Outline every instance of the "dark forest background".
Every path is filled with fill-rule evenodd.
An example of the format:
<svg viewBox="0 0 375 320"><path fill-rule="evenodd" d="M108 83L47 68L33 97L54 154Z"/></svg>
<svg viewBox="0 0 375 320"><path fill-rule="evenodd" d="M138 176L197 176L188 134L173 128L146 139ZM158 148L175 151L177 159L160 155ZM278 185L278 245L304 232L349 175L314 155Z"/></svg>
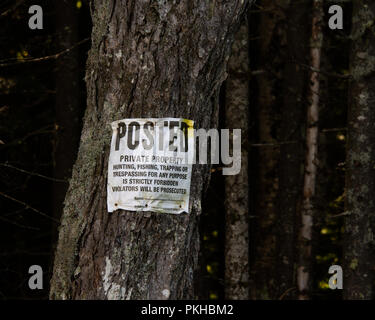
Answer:
<svg viewBox="0 0 375 320"><path fill-rule="evenodd" d="M47 299L59 218L62 208L62 203L78 147L81 125L86 103L84 75L87 53L90 47L91 20L88 1L69 1L68 9L55 1L26 1L3 0L0 4L0 239L0 299ZM251 298L281 298L272 296L272 282L277 276L277 242L274 237L282 211L280 177L280 161L285 139L281 129L289 124L284 104L285 82L289 76L284 67L287 62L294 61L308 74L308 37L304 43L293 43L306 56L302 61L288 55L286 35L290 9L287 1L257 1L248 12L250 69L249 76L250 97L249 102L248 154L249 162L250 286L260 290L252 293ZM324 43L322 51L319 134L319 159L316 203L317 217L314 225L312 295L316 299L341 299L341 291L328 289L328 266L342 263L342 242L344 205L347 109L348 101L348 77L352 2L341 3L344 13L344 30L329 30L328 25L328 8L332 3L326 1L324 9L325 14L323 27ZM223 176L219 166L213 166L210 186L203 202L203 215L200 223L201 237L200 274L197 284L200 299L224 299L225 192ZM28 26L28 7L34 4L42 5L44 13L44 30L30 30ZM34 264L42 266L44 273L44 289L31 291L28 286L28 267ZM289 120L298 124L298 140L288 141L304 148L305 111L301 110L298 118ZM220 126L225 128L225 84L223 85L221 103ZM297 27L309 37L310 18ZM303 152L295 153L295 161L303 163ZM269 100L263 98L265 82L269 89ZM302 184L291 181L292 187L302 191Z"/></svg>

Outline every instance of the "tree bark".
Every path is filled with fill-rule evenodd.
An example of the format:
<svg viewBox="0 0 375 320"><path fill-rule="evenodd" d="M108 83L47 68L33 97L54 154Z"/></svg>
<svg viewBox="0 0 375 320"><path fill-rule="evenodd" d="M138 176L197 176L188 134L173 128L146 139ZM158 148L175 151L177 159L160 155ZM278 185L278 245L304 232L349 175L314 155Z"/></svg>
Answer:
<svg viewBox="0 0 375 320"><path fill-rule="evenodd" d="M176 2L143 0L115 1L93 0L91 4L93 25L92 44L87 64L86 80L88 93L87 106L79 150L65 204L60 230L50 294L50 299L177 299L193 297L193 275L196 268L199 243L197 220L201 210L202 186L210 176L207 168L197 165L193 167L190 197L190 214L173 215L150 212L131 212L120 210L108 214L106 206L106 188L107 166L111 136L110 123L117 119L139 117L182 117L194 120L197 128L208 128L216 126L219 87L226 76L225 70L233 39L249 1L200 1L183 0Z"/></svg>
<svg viewBox="0 0 375 320"><path fill-rule="evenodd" d="M305 97L307 77L307 72L300 64L309 64L308 53L308 43L309 35L307 22L310 14L309 1L292 2L285 11L286 19L286 59L283 82L283 104L280 117L281 121L279 133L280 149L279 167L278 174L279 178L277 236L277 285L277 298L286 299L294 298L296 290L295 263L296 252L295 243L297 239L296 232L297 213L301 202L301 191L303 180L303 148L302 139L305 120L306 101Z"/></svg>
<svg viewBox="0 0 375 320"><path fill-rule="evenodd" d="M297 283L300 300L305 300L310 298L312 259L312 233L313 227L314 205L313 203L315 194L318 153L318 130L319 108L319 73L315 71L311 72L309 87L309 105L307 109L306 149L303 191L303 200L300 224L299 255L299 259L297 271ZM313 0L312 16L312 26L311 47L310 51L311 59L311 67L315 70L320 70L321 50L323 37L322 30L322 16L323 18L322 0Z"/></svg>
<svg viewBox="0 0 375 320"><path fill-rule="evenodd" d="M261 10L259 20L259 45L256 58L259 62L259 69L265 71L255 77L255 81L258 91L258 97L255 101L256 107L254 111L257 122L257 141L261 144L265 144L252 149L256 157L255 169L256 181L253 186L255 202L255 218L251 220L254 232L252 245L254 252L254 258L250 268L250 293L251 299L274 299L276 278L275 279L276 237L277 207L275 206L278 188L277 161L279 154L279 148L277 140L275 127L280 101L278 94L278 87L281 81L283 68L285 61L284 49L285 45L285 22L283 8L283 1L264 0L260 2Z"/></svg>
<svg viewBox="0 0 375 320"><path fill-rule="evenodd" d="M348 135L346 169L346 208L344 242L344 286L344 299L374 299L375 261L374 235L375 231L375 203L374 199L375 191L375 150L374 145L375 135L375 41L373 21L375 17L375 2L367 0L354 2L352 26L351 73L353 78L350 84L350 97L348 117Z"/></svg>
<svg viewBox="0 0 375 320"><path fill-rule="evenodd" d="M248 151L248 116L249 94L248 26L246 18L242 24L237 34L232 48L232 52L228 64L228 78L226 82L225 116L226 120L226 128L241 129L241 139L242 144L241 153L241 172L237 175L225 176L225 193L226 225L225 248L225 295L226 299L249 299L249 267L248 263L249 257L248 228Z"/></svg>

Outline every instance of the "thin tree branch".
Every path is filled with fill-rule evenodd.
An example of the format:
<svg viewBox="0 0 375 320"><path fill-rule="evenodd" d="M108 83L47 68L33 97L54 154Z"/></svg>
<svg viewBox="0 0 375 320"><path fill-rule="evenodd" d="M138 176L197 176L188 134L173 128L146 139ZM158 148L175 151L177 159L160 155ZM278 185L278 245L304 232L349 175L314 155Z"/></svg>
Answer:
<svg viewBox="0 0 375 320"><path fill-rule="evenodd" d="M334 218L340 217L343 216L347 216L351 214L349 211L347 211L340 213L341 214L332 215L328 217L329 219Z"/></svg>
<svg viewBox="0 0 375 320"><path fill-rule="evenodd" d="M8 164L4 163L0 163L0 166L7 167L18 171L29 175L35 176L46 179L52 181L57 182L68 183L68 181L66 180L54 178L39 174L39 173L32 172L22 169L18 168Z"/></svg>
<svg viewBox="0 0 375 320"><path fill-rule="evenodd" d="M35 135L47 133L52 133L56 130L46 130L49 128L53 128L55 124L51 124L35 131L30 132L26 134L23 138L15 139L8 143L3 143L3 146L2 144L1 148L5 148L9 147L13 145L22 143L30 137Z"/></svg>
<svg viewBox="0 0 375 320"><path fill-rule="evenodd" d="M323 129L320 131L324 133L327 132L336 132L343 131L347 131L347 128L345 127L343 128L331 128Z"/></svg>
<svg viewBox="0 0 375 320"><path fill-rule="evenodd" d="M309 65L298 62L294 60L295 61L291 61L294 63L301 66L302 67L313 72L319 73L326 76L331 77L343 79L352 79L352 75L350 74L345 74L333 73L325 71L319 68L314 67Z"/></svg>
<svg viewBox="0 0 375 320"><path fill-rule="evenodd" d="M10 13L16 9L22 4L26 1L24 0L18 0L12 7L8 9L1 13L0 12L0 17L4 17L8 15Z"/></svg>
<svg viewBox="0 0 375 320"><path fill-rule="evenodd" d="M286 141L282 142L268 143L257 143L249 144L250 147L255 147L272 146L278 146L288 144L293 144L301 142L299 141Z"/></svg>
<svg viewBox="0 0 375 320"><path fill-rule="evenodd" d="M29 209L40 215L53 221L57 223L59 223L60 222L47 214L42 212L39 210L32 207L26 203L1 192L0 191L0 195L3 196L3 197L13 201L22 205L25 206L26 209Z"/></svg>
<svg viewBox="0 0 375 320"><path fill-rule="evenodd" d="M56 54L43 57L35 58L26 58L20 61L17 58L11 59L0 60L0 67L6 67L21 64L28 62L38 62L56 59L63 55L68 53L80 45L88 41L91 38L86 38L75 44L75 45ZM17 60L18 61L12 62L8 62L13 60Z"/></svg>
<svg viewBox="0 0 375 320"><path fill-rule="evenodd" d="M0 215L0 220L1 220L8 223L12 224L21 228L33 230L38 231L40 231L40 228L32 227L17 223L17 222L7 219L1 216Z"/></svg>
<svg viewBox="0 0 375 320"><path fill-rule="evenodd" d="M292 287L288 289L279 297L278 301L279 300L283 300L287 294L288 294L292 291L296 290L298 288L294 287Z"/></svg>

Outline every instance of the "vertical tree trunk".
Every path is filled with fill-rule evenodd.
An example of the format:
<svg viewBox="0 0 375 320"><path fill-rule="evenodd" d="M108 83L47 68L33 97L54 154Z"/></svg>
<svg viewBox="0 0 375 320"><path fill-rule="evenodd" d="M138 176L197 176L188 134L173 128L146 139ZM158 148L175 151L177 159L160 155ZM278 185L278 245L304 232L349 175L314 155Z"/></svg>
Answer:
<svg viewBox="0 0 375 320"><path fill-rule="evenodd" d="M248 130L249 81L248 36L247 18L242 24L236 36L232 49L231 56L228 63L228 78L226 82L226 95L225 104L226 128L232 128L241 129L242 144L241 153L241 172L237 175L225 176L225 190L226 226L225 249L225 297L228 299L249 299L249 267L248 262L249 258L248 227Z"/></svg>
<svg viewBox="0 0 375 320"><path fill-rule="evenodd" d="M304 96L307 79L307 73L301 64L308 64L308 43L309 35L307 22L310 12L309 1L301 1L297 2L291 1L285 13L287 22L286 39L286 62L284 71L283 94L284 98L280 117L281 121L279 135L280 146L279 175L277 242L277 298L286 299L295 297L296 288L295 251L297 213L301 199L300 192L303 180L303 151L302 138L305 119L305 105L306 100Z"/></svg>
<svg viewBox="0 0 375 320"><path fill-rule="evenodd" d="M299 294L299 299L304 300L310 297L311 268L312 266L312 236L314 208L313 203L315 192L318 153L318 130L319 108L319 74L316 70L320 70L321 50L323 37L322 30L322 0L314 0L312 14L312 26L311 47L310 51L311 57L311 65L312 69L309 86L309 105L307 109L306 149L305 167L303 191L303 202L301 214L301 221L299 247L299 260L297 272L297 283Z"/></svg>
<svg viewBox="0 0 375 320"><path fill-rule="evenodd" d="M86 80L88 92L87 107L78 155L66 199L60 230L50 294L51 299L173 299L193 297L193 274L196 267L199 247L197 224L197 219L201 211L202 186L210 174L208 170L196 165L193 169L190 197L190 214L173 215L150 212L131 212L120 210L108 214L106 206L106 188L107 166L111 136L110 123L117 119L139 117L182 117L194 120L197 128L208 128L216 125L219 87L226 76L225 68L234 36L249 1L200 1L182 0L178 2L143 0L116 1L93 0L91 4L93 25L92 44L87 64Z"/></svg>
<svg viewBox="0 0 375 320"><path fill-rule="evenodd" d="M53 156L54 162L54 178L67 181L71 176L72 169L76 156L79 142L80 130L80 105L79 66L79 58L77 50L72 50L68 54L62 55L57 61L56 76L56 118L55 127L56 131L55 140L55 148ZM78 18L77 9L74 2L56 1L56 24L57 38L59 45L59 52L73 47L78 41ZM53 189L53 198L54 218L59 219L62 212L63 203L69 183L55 182ZM54 231L53 236L55 242L58 234L57 233Z"/></svg>
<svg viewBox="0 0 375 320"><path fill-rule="evenodd" d="M375 160L375 101L375 41L373 21L375 17L375 2L367 0L354 2L353 15L351 65L351 73L353 77L350 87L350 97L348 121L347 167L346 172L346 210L348 214L345 218L344 253L344 299L374 299L375 263L375 249L374 245L375 221Z"/></svg>

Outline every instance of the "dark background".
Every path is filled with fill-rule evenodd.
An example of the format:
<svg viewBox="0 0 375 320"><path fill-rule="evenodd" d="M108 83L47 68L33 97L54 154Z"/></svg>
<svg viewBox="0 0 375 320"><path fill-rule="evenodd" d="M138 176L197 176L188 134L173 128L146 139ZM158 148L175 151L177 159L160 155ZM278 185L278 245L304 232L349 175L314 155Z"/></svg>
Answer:
<svg viewBox="0 0 375 320"><path fill-rule="evenodd" d="M56 1L26 1L2 0L0 6L0 206L0 299L47 299L55 245L58 215L62 205L57 206L54 191L66 188L68 184L67 179L57 179L56 164L60 159L56 156L56 142L64 130L57 122L56 83L62 73L58 68L58 60L65 56L50 57L63 51L60 39L64 34L55 24L60 13L56 7ZM315 262L314 271L314 299L337 299L341 297L340 292L327 289L328 269L331 264L340 264L341 252L342 218L326 219L325 215L334 215L345 211L343 206L347 95L347 79L323 74L321 86L320 154L321 158L317 204L321 213L316 225L314 249ZM198 285L200 298L219 299L224 296L224 179L218 165L212 169L211 183L204 200L201 224L201 269ZM344 31L330 31L325 23L323 62L322 68L328 73L345 73L348 69L351 2L344 5L345 23ZM256 47L263 31L256 25L262 13L256 5L248 14L250 21L250 62L252 71L267 68L278 74L284 64L260 66ZM85 63L91 41L85 41L72 49L78 57L76 73L79 90L79 104L76 111L79 116L78 129L81 125L85 107L85 85L84 81ZM90 37L91 27L89 8L87 1L66 1L76 12L79 26L74 29L78 42ZM249 142L254 144L266 142L259 141L257 117L261 106L257 104L257 81L252 77L250 83L251 88ZM252 147L249 153L251 215L257 216L255 202L259 182L257 178L259 147ZM44 12L44 30L30 30L28 26L28 7L35 4L41 5ZM44 290L30 290L28 286L28 268L35 264L42 266L44 273ZM274 135L276 140L279 123L280 107L275 104L274 117ZM276 38L270 45L276 57L284 48ZM258 240L250 236L251 261L256 261L257 257L253 245ZM77 151L79 135L68 144L73 153ZM251 235L257 233L257 219L250 219ZM277 99L281 99L282 78L280 78L279 92L276 84L274 93ZM225 127L225 119L221 111L220 126ZM45 57L40 62L31 59ZM225 94L223 85L222 108Z"/></svg>

